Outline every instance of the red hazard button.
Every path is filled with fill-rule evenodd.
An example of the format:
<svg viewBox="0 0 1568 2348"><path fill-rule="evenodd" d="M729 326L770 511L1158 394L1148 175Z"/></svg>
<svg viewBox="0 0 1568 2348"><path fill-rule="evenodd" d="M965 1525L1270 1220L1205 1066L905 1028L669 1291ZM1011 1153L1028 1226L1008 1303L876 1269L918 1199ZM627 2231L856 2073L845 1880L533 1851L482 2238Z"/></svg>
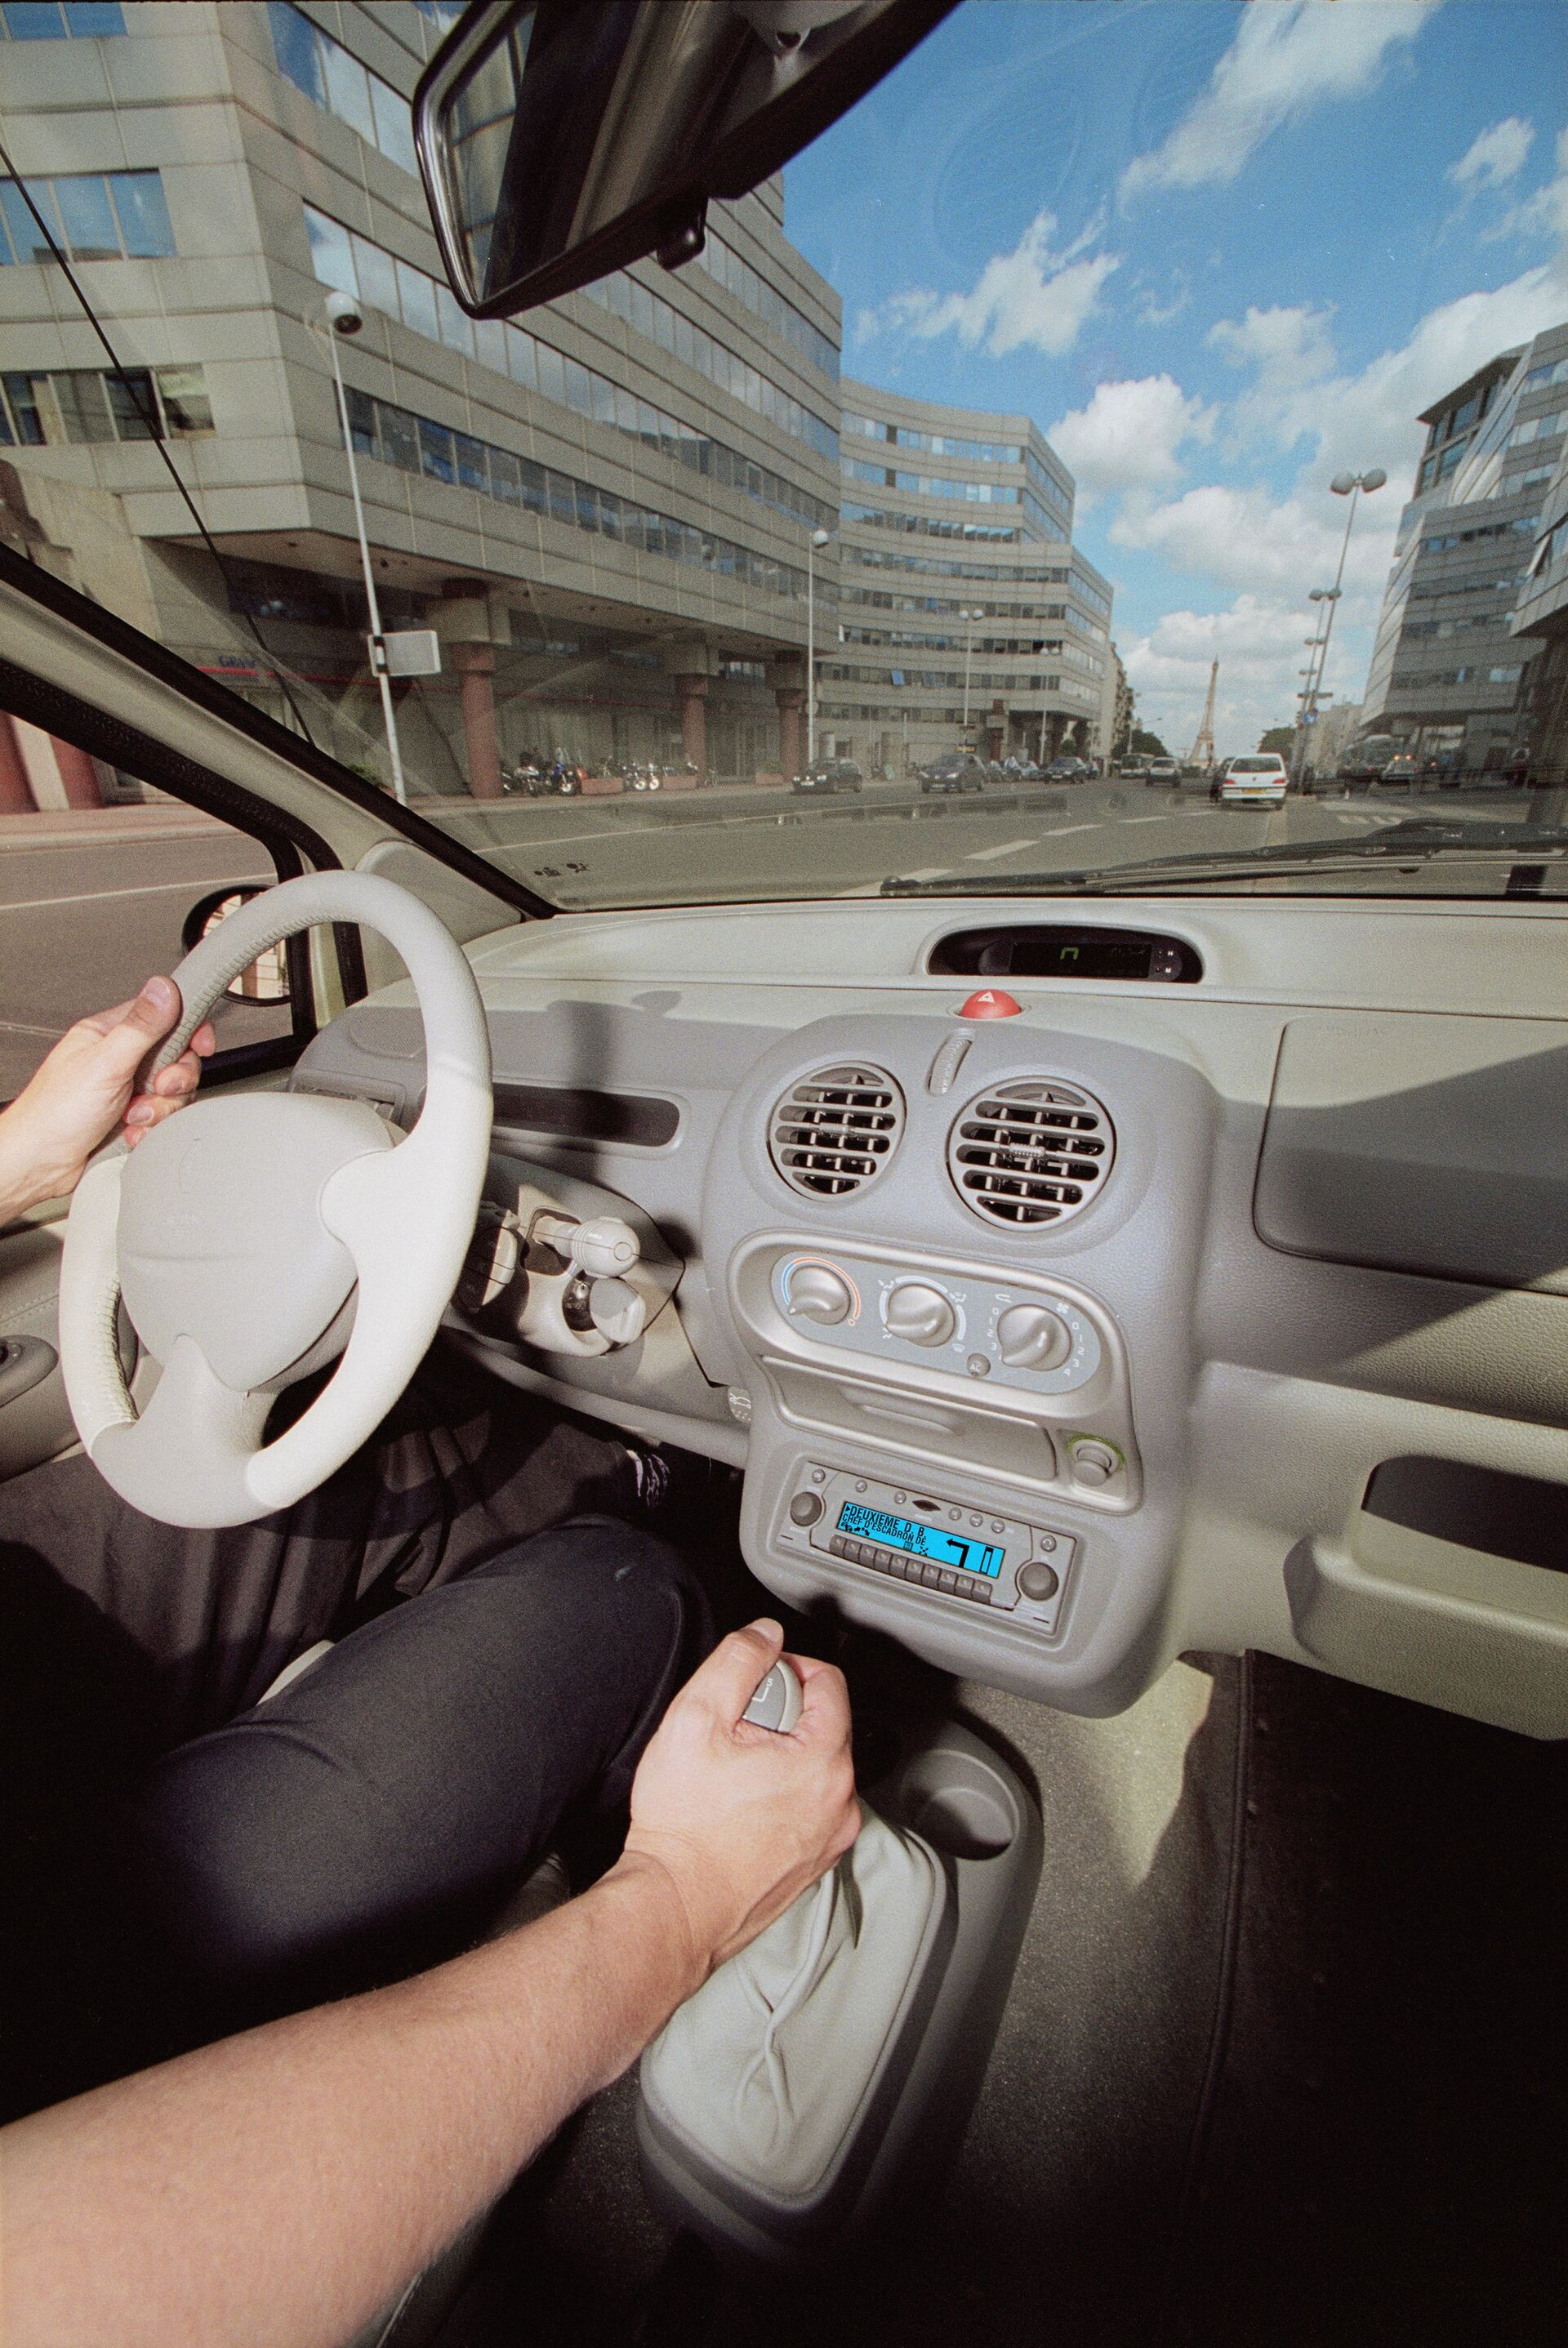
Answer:
<svg viewBox="0 0 1568 2348"><path fill-rule="evenodd" d="M988 989L975 992L961 1006L956 1015L965 1018L977 1019L1003 1018L1020 1014L1021 1005L1008 993Z"/></svg>

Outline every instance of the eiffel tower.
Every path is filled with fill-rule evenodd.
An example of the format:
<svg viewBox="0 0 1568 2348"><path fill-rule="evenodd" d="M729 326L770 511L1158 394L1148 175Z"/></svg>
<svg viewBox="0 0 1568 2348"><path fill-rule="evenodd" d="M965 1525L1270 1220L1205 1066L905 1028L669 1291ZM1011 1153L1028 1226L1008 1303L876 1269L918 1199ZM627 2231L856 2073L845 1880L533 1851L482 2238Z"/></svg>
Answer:
<svg viewBox="0 0 1568 2348"><path fill-rule="evenodd" d="M1198 731L1188 763L1193 767L1211 768L1216 761L1213 734L1213 721L1216 685L1219 663L1217 657L1212 663L1208 689Z"/></svg>

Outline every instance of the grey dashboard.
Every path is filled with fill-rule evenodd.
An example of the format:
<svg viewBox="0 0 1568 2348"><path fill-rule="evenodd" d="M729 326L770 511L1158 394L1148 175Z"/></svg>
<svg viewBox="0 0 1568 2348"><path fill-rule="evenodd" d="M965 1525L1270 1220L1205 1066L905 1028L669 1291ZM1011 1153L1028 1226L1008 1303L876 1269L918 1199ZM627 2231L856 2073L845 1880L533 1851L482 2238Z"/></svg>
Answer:
<svg viewBox="0 0 1568 2348"><path fill-rule="evenodd" d="M1225 898L1107 907L1106 928L1142 925L1179 942L1189 983L1007 977L1016 1016L964 1017L974 980L931 971L944 937L1020 910L845 902L564 918L476 940L468 948L490 1014L498 1104L490 1197L496 1216L542 1197L579 1216L606 1208L634 1221L655 1277L641 1337L586 1359L524 1339L506 1292L452 1309L452 1334L505 1379L746 1467L743 1541L753 1570L783 1598L872 1625L944 1666L1084 1712L1123 1707L1183 1648L1259 1646L1542 1735L1568 1734L1568 1573L1520 1549L1489 1476L1536 1492L1532 1523L1568 1519L1568 918L1548 907ZM347 1012L311 1045L294 1081L364 1094L408 1123L423 1089L422 1035L407 987L392 984ZM1428 1461L1432 1508L1393 1525L1376 1493L1420 1487ZM1079 901L1026 916L1095 923Z"/></svg>

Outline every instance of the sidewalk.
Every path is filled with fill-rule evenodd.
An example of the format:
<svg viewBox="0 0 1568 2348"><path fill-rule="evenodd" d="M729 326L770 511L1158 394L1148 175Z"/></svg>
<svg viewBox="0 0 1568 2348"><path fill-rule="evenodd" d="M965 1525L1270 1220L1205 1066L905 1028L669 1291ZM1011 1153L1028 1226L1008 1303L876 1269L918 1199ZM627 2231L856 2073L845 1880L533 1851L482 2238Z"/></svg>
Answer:
<svg viewBox="0 0 1568 2348"><path fill-rule="evenodd" d="M170 802L153 805L126 805L88 808L0 813L0 848L71 848L118 841L159 841L221 832L230 829L201 810Z"/></svg>

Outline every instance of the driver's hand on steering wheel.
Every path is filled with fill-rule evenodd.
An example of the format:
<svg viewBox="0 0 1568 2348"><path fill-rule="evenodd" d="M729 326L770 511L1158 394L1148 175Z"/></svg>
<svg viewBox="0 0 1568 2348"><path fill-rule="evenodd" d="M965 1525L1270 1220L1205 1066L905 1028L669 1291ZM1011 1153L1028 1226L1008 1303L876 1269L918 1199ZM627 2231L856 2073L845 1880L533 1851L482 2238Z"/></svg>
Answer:
<svg viewBox="0 0 1568 2348"><path fill-rule="evenodd" d="M174 1029L181 1012L181 994L170 978L150 977L137 998L78 1020L57 1043L16 1099L0 1114L0 1220L47 1200L66 1196L76 1188L93 1152L122 1124L128 1147L187 1103L197 1088L201 1059L215 1051L216 1039L211 1024L201 1025L181 1057L154 1078L150 1090L132 1094L140 1062Z"/></svg>

